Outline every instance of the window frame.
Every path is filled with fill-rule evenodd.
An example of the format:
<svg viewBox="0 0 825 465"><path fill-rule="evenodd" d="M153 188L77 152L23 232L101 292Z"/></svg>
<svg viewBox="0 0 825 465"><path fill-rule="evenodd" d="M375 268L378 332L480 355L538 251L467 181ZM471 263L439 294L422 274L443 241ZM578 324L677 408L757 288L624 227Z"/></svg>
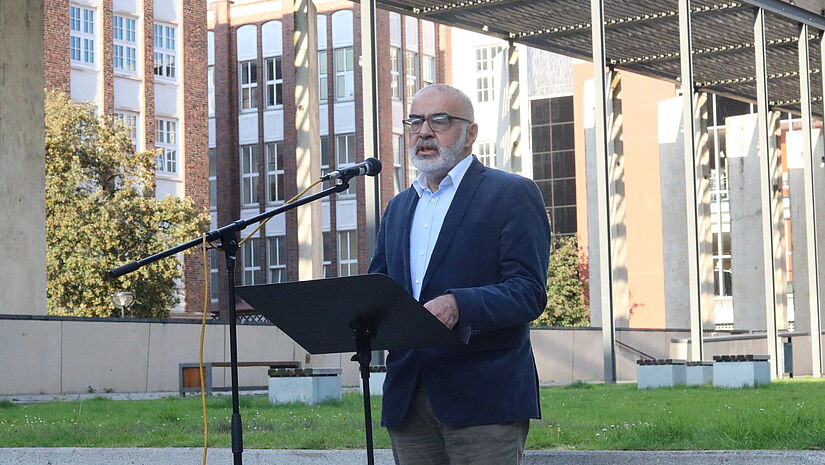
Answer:
<svg viewBox="0 0 825 465"><path fill-rule="evenodd" d="M266 200L268 204L281 204L286 200L284 195L285 185L284 155L283 152L283 141L273 141L265 143L266 190ZM275 170L271 169L272 154L274 150ZM273 181L274 185L275 198L272 197L273 187Z"/></svg>
<svg viewBox="0 0 825 465"><path fill-rule="evenodd" d="M353 46L334 48L334 67L336 80L334 88L335 98L336 102L350 101L354 100L355 95L354 82L354 65ZM339 58L340 54L344 55L343 64ZM338 66L343 65L343 70Z"/></svg>
<svg viewBox="0 0 825 465"><path fill-rule="evenodd" d="M96 68L96 35L95 30L96 16L96 10L77 5L70 4L69 28L70 42L70 64L77 65L85 67ZM75 57L75 50L77 50L77 57ZM77 12L77 17L75 18L75 12Z"/></svg>
<svg viewBox="0 0 825 465"><path fill-rule="evenodd" d="M282 56L270 56L264 58L264 72L265 108L269 109L280 108L283 106L283 60ZM270 76L270 70L269 63L272 62L272 72L274 76ZM270 105L270 98L274 93L273 103Z"/></svg>
<svg viewBox="0 0 825 465"><path fill-rule="evenodd" d="M178 146L178 128L176 119L161 117L156 118L156 131L155 146L162 150L156 157L156 173L161 175L174 176L178 176L178 160L177 156Z"/></svg>
<svg viewBox="0 0 825 465"><path fill-rule="evenodd" d="M243 61L238 63L238 72L239 98L238 107L240 112L250 112L257 111L257 87L258 83L257 68L257 60L252 60Z"/></svg>
<svg viewBox="0 0 825 465"><path fill-rule="evenodd" d="M155 22L153 26L154 35L153 46L154 68L153 73L156 79L162 81L177 82L177 26L171 24L159 22Z"/></svg>
<svg viewBox="0 0 825 465"><path fill-rule="evenodd" d="M115 73L124 74L132 76L137 74L137 49L138 45L137 40L137 19L132 17L121 15L113 15L113 68ZM120 59L120 66L117 64Z"/></svg>
<svg viewBox="0 0 825 465"><path fill-rule="evenodd" d="M259 174L257 162L257 144L246 144L239 147L241 183L240 188L240 202L243 207L252 207L259 205L258 196L258 182ZM245 166L249 166L249 171L245 170Z"/></svg>
<svg viewBox="0 0 825 465"><path fill-rule="evenodd" d="M267 236L267 283L271 284L276 283L282 283L287 281L286 242L286 235L279 235L277 236ZM273 279L273 272L277 272L280 276L277 281Z"/></svg>

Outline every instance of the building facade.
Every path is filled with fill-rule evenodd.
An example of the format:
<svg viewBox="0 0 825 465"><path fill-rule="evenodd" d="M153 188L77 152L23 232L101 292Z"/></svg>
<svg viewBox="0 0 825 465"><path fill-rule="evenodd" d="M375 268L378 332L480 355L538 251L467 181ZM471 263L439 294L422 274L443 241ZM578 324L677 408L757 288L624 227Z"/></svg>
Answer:
<svg viewBox="0 0 825 465"><path fill-rule="evenodd" d="M191 197L197 207L205 210L208 205L207 94L206 69L206 3L202 0L44 0L44 71L46 88L66 92L74 102L92 102L98 113L116 118L130 129L136 151L156 151L156 197L171 195ZM182 259L184 266L184 280L180 287L181 303L172 312L199 311L203 304L203 281L200 260L196 253Z"/></svg>
<svg viewBox="0 0 825 465"><path fill-rule="evenodd" d="M291 2L216 0L208 5L208 98L210 207L213 226L226 224L238 218L248 218L281 205L297 193L295 149L295 83L293 41L295 29ZM358 163L373 155L383 162L380 187L382 204L409 185L410 177L401 122L416 91L429 83L444 81L449 72L449 31L432 23L381 10L376 14L378 51L379 154L363 153L362 74L359 61L362 51L359 6L348 1L314 1L317 11L318 85L320 101L320 156L322 173ZM356 178L349 190L322 201L324 276L347 276L366 272L371 252L366 249L366 211L364 183ZM236 282L246 285L298 280L298 248L297 215L292 211L275 217L241 246L236 271ZM216 312L224 308L227 287L222 256L213 251L211 258L210 299Z"/></svg>

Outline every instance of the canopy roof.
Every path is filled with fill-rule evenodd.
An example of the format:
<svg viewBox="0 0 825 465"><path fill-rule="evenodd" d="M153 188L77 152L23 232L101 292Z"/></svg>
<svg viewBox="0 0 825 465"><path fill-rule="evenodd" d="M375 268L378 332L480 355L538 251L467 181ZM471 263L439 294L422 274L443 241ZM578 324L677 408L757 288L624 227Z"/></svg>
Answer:
<svg viewBox="0 0 825 465"><path fill-rule="evenodd" d="M773 108L799 112L799 64L797 48L800 23L809 24L810 67L813 101L822 101L820 34L825 28L825 18L778 0L755 0L733 1L693 0L691 4L695 85L697 90L716 93L752 102L756 101L754 38L754 12L758 6L766 10L766 45L769 100ZM590 5L585 0L469 0L450 2L439 0L377 0L377 5L382 8L448 25L470 30L549 51L591 61ZM606 0L604 4L606 56L608 65L673 82L679 81L680 69L678 0ZM820 105L814 105L814 112L821 114Z"/></svg>

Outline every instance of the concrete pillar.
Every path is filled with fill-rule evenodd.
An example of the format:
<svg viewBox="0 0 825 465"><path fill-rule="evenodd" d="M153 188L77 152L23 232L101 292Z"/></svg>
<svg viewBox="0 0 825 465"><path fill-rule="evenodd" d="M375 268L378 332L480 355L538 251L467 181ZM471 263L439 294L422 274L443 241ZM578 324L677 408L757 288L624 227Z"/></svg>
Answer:
<svg viewBox="0 0 825 465"><path fill-rule="evenodd" d="M751 114L726 118L726 147L730 209L731 245L732 261L731 265L734 318L734 329L763 331L767 329L765 296L766 286L762 255L756 252L762 249L762 212L760 196L760 162L758 147L757 114ZM772 111L769 115L770 124L769 129L772 135L771 160L772 207L774 214L772 221L772 232L774 240L774 267L776 314L776 326L779 330L787 328L786 305L786 289L782 211L781 172L777 139L779 135L779 114Z"/></svg>
<svg viewBox="0 0 825 465"><path fill-rule="evenodd" d="M684 207L686 201L684 144L683 115L682 109L683 101L681 97L659 101L658 118L658 132L662 211L663 257L664 262L665 320L667 328L690 329L689 280L688 256L690 252L684 245L688 243L687 212ZM707 133L707 94L699 94L698 111L697 144L698 157L697 184L697 199L699 203L697 225L699 253L700 301L703 329L714 329L713 296L713 270L709 183L708 179L709 155Z"/></svg>
<svg viewBox="0 0 825 465"><path fill-rule="evenodd" d="M506 104L507 117L509 121L507 129L506 146L502 156L507 157L500 166L508 167L511 172L524 175L524 162L521 148L522 130L522 91L520 78L521 56L520 46L512 43L507 49L507 78L506 99L502 99Z"/></svg>
<svg viewBox="0 0 825 465"><path fill-rule="evenodd" d="M629 327L629 295L627 261L627 243L622 135L621 90L621 79L619 73L611 73L607 113L610 143L610 160L608 176L609 181L611 244L611 259L613 267L613 279L612 283L615 327ZM601 326L601 314L606 301L601 297L599 274L599 252L600 242L598 225L603 219L599 217L595 208L589 208L587 215L588 246L591 326ZM584 118L585 136L585 164L588 205L597 205L596 164L600 162L597 158L595 133L594 80L589 80L584 84L585 114Z"/></svg>
<svg viewBox="0 0 825 465"><path fill-rule="evenodd" d="M786 148L790 195L791 236L793 272L793 311L794 331L799 332L807 332L811 330L812 313L809 287L809 270L812 253L806 239L806 229L807 223L805 189L805 155L803 149L803 131L791 131L786 134ZM819 295L817 312L821 323L825 317L823 301L825 294L825 253L821 244L825 244L825 230L822 226L825 222L825 204L820 202L815 204L817 221L816 239L819 246L816 251L817 255L817 273L819 277ZM817 199L821 199L825 185L825 166L823 166L823 137L820 129L813 129L814 146L813 155L815 171L814 185Z"/></svg>
<svg viewBox="0 0 825 465"><path fill-rule="evenodd" d="M299 194L320 177L320 165L319 98L317 82L317 15L314 3L310 0L295 0L293 13L295 26L293 39L295 84L295 119L296 141L295 153L297 168L296 177ZM313 202L297 208L299 249L298 272L299 280L319 279L323 277L322 261L323 257L321 202ZM320 191L320 187L316 186L306 195Z"/></svg>
<svg viewBox="0 0 825 465"><path fill-rule="evenodd" d="M44 144L44 76L43 3L20 0L0 1L0 67L0 183L0 237L4 238L7 245L3 252L3 264L9 268L0 273L0 313L46 315L45 163Z"/></svg>

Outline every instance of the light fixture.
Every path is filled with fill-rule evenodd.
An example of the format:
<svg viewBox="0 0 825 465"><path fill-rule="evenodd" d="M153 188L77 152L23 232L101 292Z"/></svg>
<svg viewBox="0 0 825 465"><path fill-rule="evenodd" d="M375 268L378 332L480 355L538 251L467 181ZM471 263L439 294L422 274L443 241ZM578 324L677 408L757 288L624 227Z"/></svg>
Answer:
<svg viewBox="0 0 825 465"><path fill-rule="evenodd" d="M134 293L127 291L120 291L112 294L111 296L111 300L114 306L120 309L121 313L121 318L125 318L125 310L129 308L134 302Z"/></svg>

